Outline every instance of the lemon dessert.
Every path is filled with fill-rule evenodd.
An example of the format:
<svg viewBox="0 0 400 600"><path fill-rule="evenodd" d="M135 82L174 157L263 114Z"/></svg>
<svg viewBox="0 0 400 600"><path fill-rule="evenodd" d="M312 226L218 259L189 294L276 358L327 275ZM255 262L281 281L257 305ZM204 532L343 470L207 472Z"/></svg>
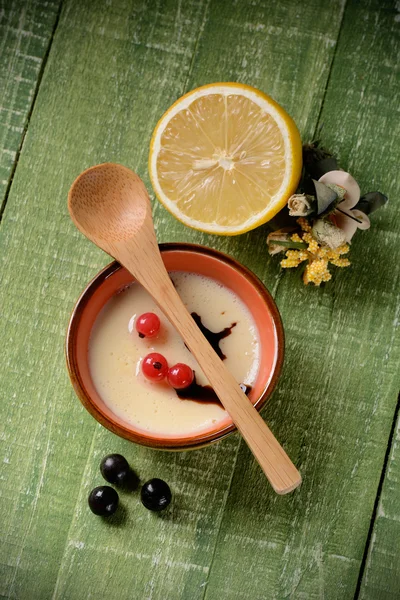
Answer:
<svg viewBox="0 0 400 600"><path fill-rule="evenodd" d="M113 413L126 422L147 433L176 436L194 433L214 428L228 417L197 363L178 334L145 290L136 282L110 299L94 323L89 344L89 365L93 382L100 396ZM257 377L260 358L260 346L256 326L248 309L233 292L212 279L192 273L172 272L171 277L185 305L228 368L246 391L250 390Z"/></svg>

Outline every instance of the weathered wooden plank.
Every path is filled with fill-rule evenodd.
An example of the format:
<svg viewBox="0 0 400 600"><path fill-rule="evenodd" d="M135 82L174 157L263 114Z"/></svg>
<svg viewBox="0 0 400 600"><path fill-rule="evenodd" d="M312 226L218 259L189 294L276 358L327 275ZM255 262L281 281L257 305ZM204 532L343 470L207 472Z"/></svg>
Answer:
<svg viewBox="0 0 400 600"><path fill-rule="evenodd" d="M399 383L398 367L400 350L394 327L398 324L399 288L398 191L398 168L395 156L399 124L397 119L399 82L396 76L398 46L394 31L396 16L393 4L372 1L361 3L351 0L346 11L320 122L324 124L322 137L327 146L339 155L342 165L353 173L365 191L378 188L387 191L393 202L373 218L372 230L354 239L351 251L352 269L342 272L322 290L302 288L294 273L286 273L282 279L275 278L276 299L281 310L286 331L287 355L284 377L266 415L280 439L287 440L289 449L302 470L304 481L302 488L290 498L270 498L260 486L260 477L242 443L207 585L206 600L218 599L225 589L227 598L308 599L318 598L344 600L354 596L375 497L392 422ZM375 559L375 577L371 577L368 599L399 597L397 536L395 530L383 545L394 564L381 571L382 561ZM248 264L274 286L273 272L248 250L246 256ZM261 246L263 234L258 232L249 236L249 245ZM399 515L399 499L393 494L391 515ZM388 530L380 532L381 543Z"/></svg>
<svg viewBox="0 0 400 600"><path fill-rule="evenodd" d="M0 209L3 202L6 191L23 137L24 132L38 82L43 61L53 33L61 0L19 0L13 1L1 0L0 5L0 53L1 59L0 80Z"/></svg>
<svg viewBox="0 0 400 600"><path fill-rule="evenodd" d="M399 364L400 340L398 335L400 306L399 299L399 204L397 199L399 187L398 156L398 143L400 128L398 119L400 46L399 7L395 2L375 2L371 0L361 6L356 2L349 3L342 33L344 44L340 44L322 119L328 131L331 145L341 152L343 158L365 186L386 189L393 203L374 218L374 239L369 246L369 235L360 249L369 274L358 282L360 296L367 291L376 324L370 332L369 344L370 352L368 368L372 370L375 383L370 392L375 394L374 405L378 414L388 401L394 406L400 385ZM378 506L359 597L365 600L394 600L400 596L400 576L399 559L400 537L399 517L400 513L399 462L398 444L400 431L397 423L386 473L385 481ZM335 94L347 80L347 101L342 110ZM343 132L333 130L335 119L341 120L343 130L353 133L346 143L342 143ZM363 320L366 313L363 304Z"/></svg>
<svg viewBox="0 0 400 600"><path fill-rule="evenodd" d="M400 592L400 563L399 559L400 537L400 465L399 456L400 434L400 419L398 418L388 462L383 488L379 501L368 553L366 565L361 584L359 598L365 600L397 600Z"/></svg>
<svg viewBox="0 0 400 600"><path fill-rule="evenodd" d="M375 75L369 83L370 91L367 82L361 82L354 93L364 96L368 95L375 110L367 112L366 128L370 143L370 153L373 157L372 164L378 168L373 173L373 177L378 180L381 172L385 173L388 164L392 179L394 204L399 186L398 169L396 165L396 141L399 135L398 120L388 121L387 102L394 112L398 106L398 81L400 36L398 6L393 3L375 3L371 12L364 16L363 41L365 45L373 45L377 47L377 54ZM396 600L400 593L400 576L399 559L400 537L400 489L399 485L400 477L399 454L400 425L399 418L396 424L382 491L379 500L359 595L364 600ZM399 301L391 325L394 342L398 347L400 343L397 331L399 324ZM359 62L366 59L356 46L350 46L354 59ZM399 258L398 241L395 234L391 251ZM384 369L392 368L395 374L398 369L398 363L391 366L385 355ZM376 140L383 139L384 154L376 147ZM399 233L394 220L393 229L387 232L384 226L384 235L389 236L391 231ZM385 268L386 278L391 278L390 270ZM357 10L353 8L353 17L358 18ZM399 378L397 374L397 386L399 390ZM364 159L366 169L368 156ZM392 127L395 122L398 129ZM343 67L349 69L349 64ZM397 292L399 287L397 278Z"/></svg>
<svg viewBox="0 0 400 600"><path fill-rule="evenodd" d="M135 450L107 433L105 442L94 421L84 413L73 393L66 374L63 353L65 329L71 308L83 284L108 259L85 242L72 226L66 210L66 193L74 177L83 167L106 159L117 160L132 165L141 160L144 165L155 111L161 101L167 104L182 91L196 40L204 15L204 4L198 3L185 7L171 2L151 11L152 3L118 2L114 7L108 2L77 2L66 4L44 79L13 183L0 234L2 271L1 302L2 313L0 338L7 343L1 347L2 410L1 443L5 471L1 483L1 556L0 595L12 598L50 598L57 585L57 594L65 597L66 574L61 568L64 551L67 563L76 536L73 524L83 519L106 538L95 547L125 550L135 552L130 525L124 529L127 542L125 548L118 528L105 527L88 512L84 495L100 478L99 473L91 479L88 469L98 469L92 453L118 447L135 462ZM190 552L194 542L183 543L187 530L191 538L196 535L196 522L210 518L199 510L191 527L191 514L182 520L179 552ZM163 475L163 468L157 466L160 456L150 454L150 464L142 476ZM89 588L77 580L76 596L89 595ZM104 588L103 576L95 569L98 586ZM208 491L217 500L219 493L215 486ZM165 476L172 480L169 460ZM192 470L184 482L189 489ZM177 562L177 568L183 576L186 572ZM132 595L127 581L125 595ZM70 528L74 536L70 544L68 533ZM146 554L145 545L137 555Z"/></svg>
<svg viewBox="0 0 400 600"><path fill-rule="evenodd" d="M207 450L186 454L167 455L133 447L96 426L78 405L67 380L61 351L67 315L81 287L106 259L74 230L66 214L65 197L72 179L86 166L104 160L118 160L136 169L145 177L148 143L156 119L175 98L188 88L188 78L199 83L216 78L241 78L268 91L279 78L272 91L294 114L304 129L311 131L316 120L341 19L342 3L332 3L318 24L311 17L323 1L299 7L290 1L275 7L251 3L183 3L117 2L80 3L76 0L65 5L10 194L0 238L3 267L1 336L8 342L1 361L4 422L8 425L1 438L6 468L2 484L3 533L1 595L19 598L76 598L108 592L123 598L202 598L238 453L237 436ZM127 510L118 527L94 518L87 510L85 495L100 479L97 469L100 455L111 450L126 453L143 478L155 475L167 478L176 494L173 510L159 518L143 511L135 496L122 496ZM202 235L180 228L157 207L156 217L160 239L203 240ZM278 268L259 251L259 272L266 268L273 282ZM241 256L252 263L253 251L246 236ZM265 502L276 502L267 486L262 483ZM228 248L227 241L209 237L210 244ZM296 59L290 49L293 38L296 45ZM200 78L198 63L206 62ZM232 241L232 251L239 248L237 241ZM211 43L218 49L211 57ZM306 97L308 102L298 102L298 97ZM200 49L192 61L198 41ZM250 66L245 74L245 58ZM241 592L232 586L231 594ZM235 61L240 71L234 72Z"/></svg>

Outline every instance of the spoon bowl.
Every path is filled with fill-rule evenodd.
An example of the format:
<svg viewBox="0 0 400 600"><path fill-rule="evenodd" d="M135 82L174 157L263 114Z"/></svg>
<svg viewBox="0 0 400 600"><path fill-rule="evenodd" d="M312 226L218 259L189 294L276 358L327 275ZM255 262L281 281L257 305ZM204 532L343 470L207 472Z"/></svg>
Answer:
<svg viewBox="0 0 400 600"><path fill-rule="evenodd" d="M129 169L119 164L106 163L99 166L88 169L79 176L72 185L69 195L69 211L75 224L82 233L97 245L106 244L107 240L122 241L130 238L139 232L147 216L151 214L151 206L147 191L141 179Z"/></svg>

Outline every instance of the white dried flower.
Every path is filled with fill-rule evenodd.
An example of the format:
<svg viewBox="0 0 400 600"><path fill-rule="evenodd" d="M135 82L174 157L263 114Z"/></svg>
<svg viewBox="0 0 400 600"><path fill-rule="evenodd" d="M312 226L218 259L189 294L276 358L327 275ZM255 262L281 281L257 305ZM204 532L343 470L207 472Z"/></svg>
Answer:
<svg viewBox="0 0 400 600"><path fill-rule="evenodd" d="M361 211L354 208L357 204L360 198L360 189L357 182L349 173L338 170L334 170L324 174L319 180L326 185L333 184L341 187L346 190L343 200L338 204L334 213L334 219L337 226L344 232L347 243L350 243L353 236L358 229L367 229L371 226L368 216Z"/></svg>
<svg viewBox="0 0 400 600"><path fill-rule="evenodd" d="M288 202L289 214L290 216L299 217L304 217L308 215L312 212L311 203L309 197L305 194L295 194L290 197Z"/></svg>
<svg viewBox="0 0 400 600"><path fill-rule="evenodd" d="M332 249L335 249L345 244L346 242L346 236L344 232L339 228L335 226L332 222L322 219L318 219L314 224L312 230L312 234L316 239L319 243L327 246Z"/></svg>

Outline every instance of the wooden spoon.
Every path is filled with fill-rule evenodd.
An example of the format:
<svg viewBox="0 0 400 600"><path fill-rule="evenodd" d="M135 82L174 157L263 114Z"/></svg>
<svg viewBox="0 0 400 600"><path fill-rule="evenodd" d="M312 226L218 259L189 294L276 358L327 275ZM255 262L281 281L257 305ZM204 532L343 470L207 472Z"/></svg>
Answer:
<svg viewBox="0 0 400 600"><path fill-rule="evenodd" d="M301 483L301 476L264 421L203 335L182 302L171 281L161 258L154 230L150 200L142 180L128 168L117 164L105 163L93 167L83 172L74 182L68 195L68 205L71 218L79 230L89 239L120 262L151 295L181 336L195 357L218 397L249 446L275 491L280 494L289 493Z"/></svg>

